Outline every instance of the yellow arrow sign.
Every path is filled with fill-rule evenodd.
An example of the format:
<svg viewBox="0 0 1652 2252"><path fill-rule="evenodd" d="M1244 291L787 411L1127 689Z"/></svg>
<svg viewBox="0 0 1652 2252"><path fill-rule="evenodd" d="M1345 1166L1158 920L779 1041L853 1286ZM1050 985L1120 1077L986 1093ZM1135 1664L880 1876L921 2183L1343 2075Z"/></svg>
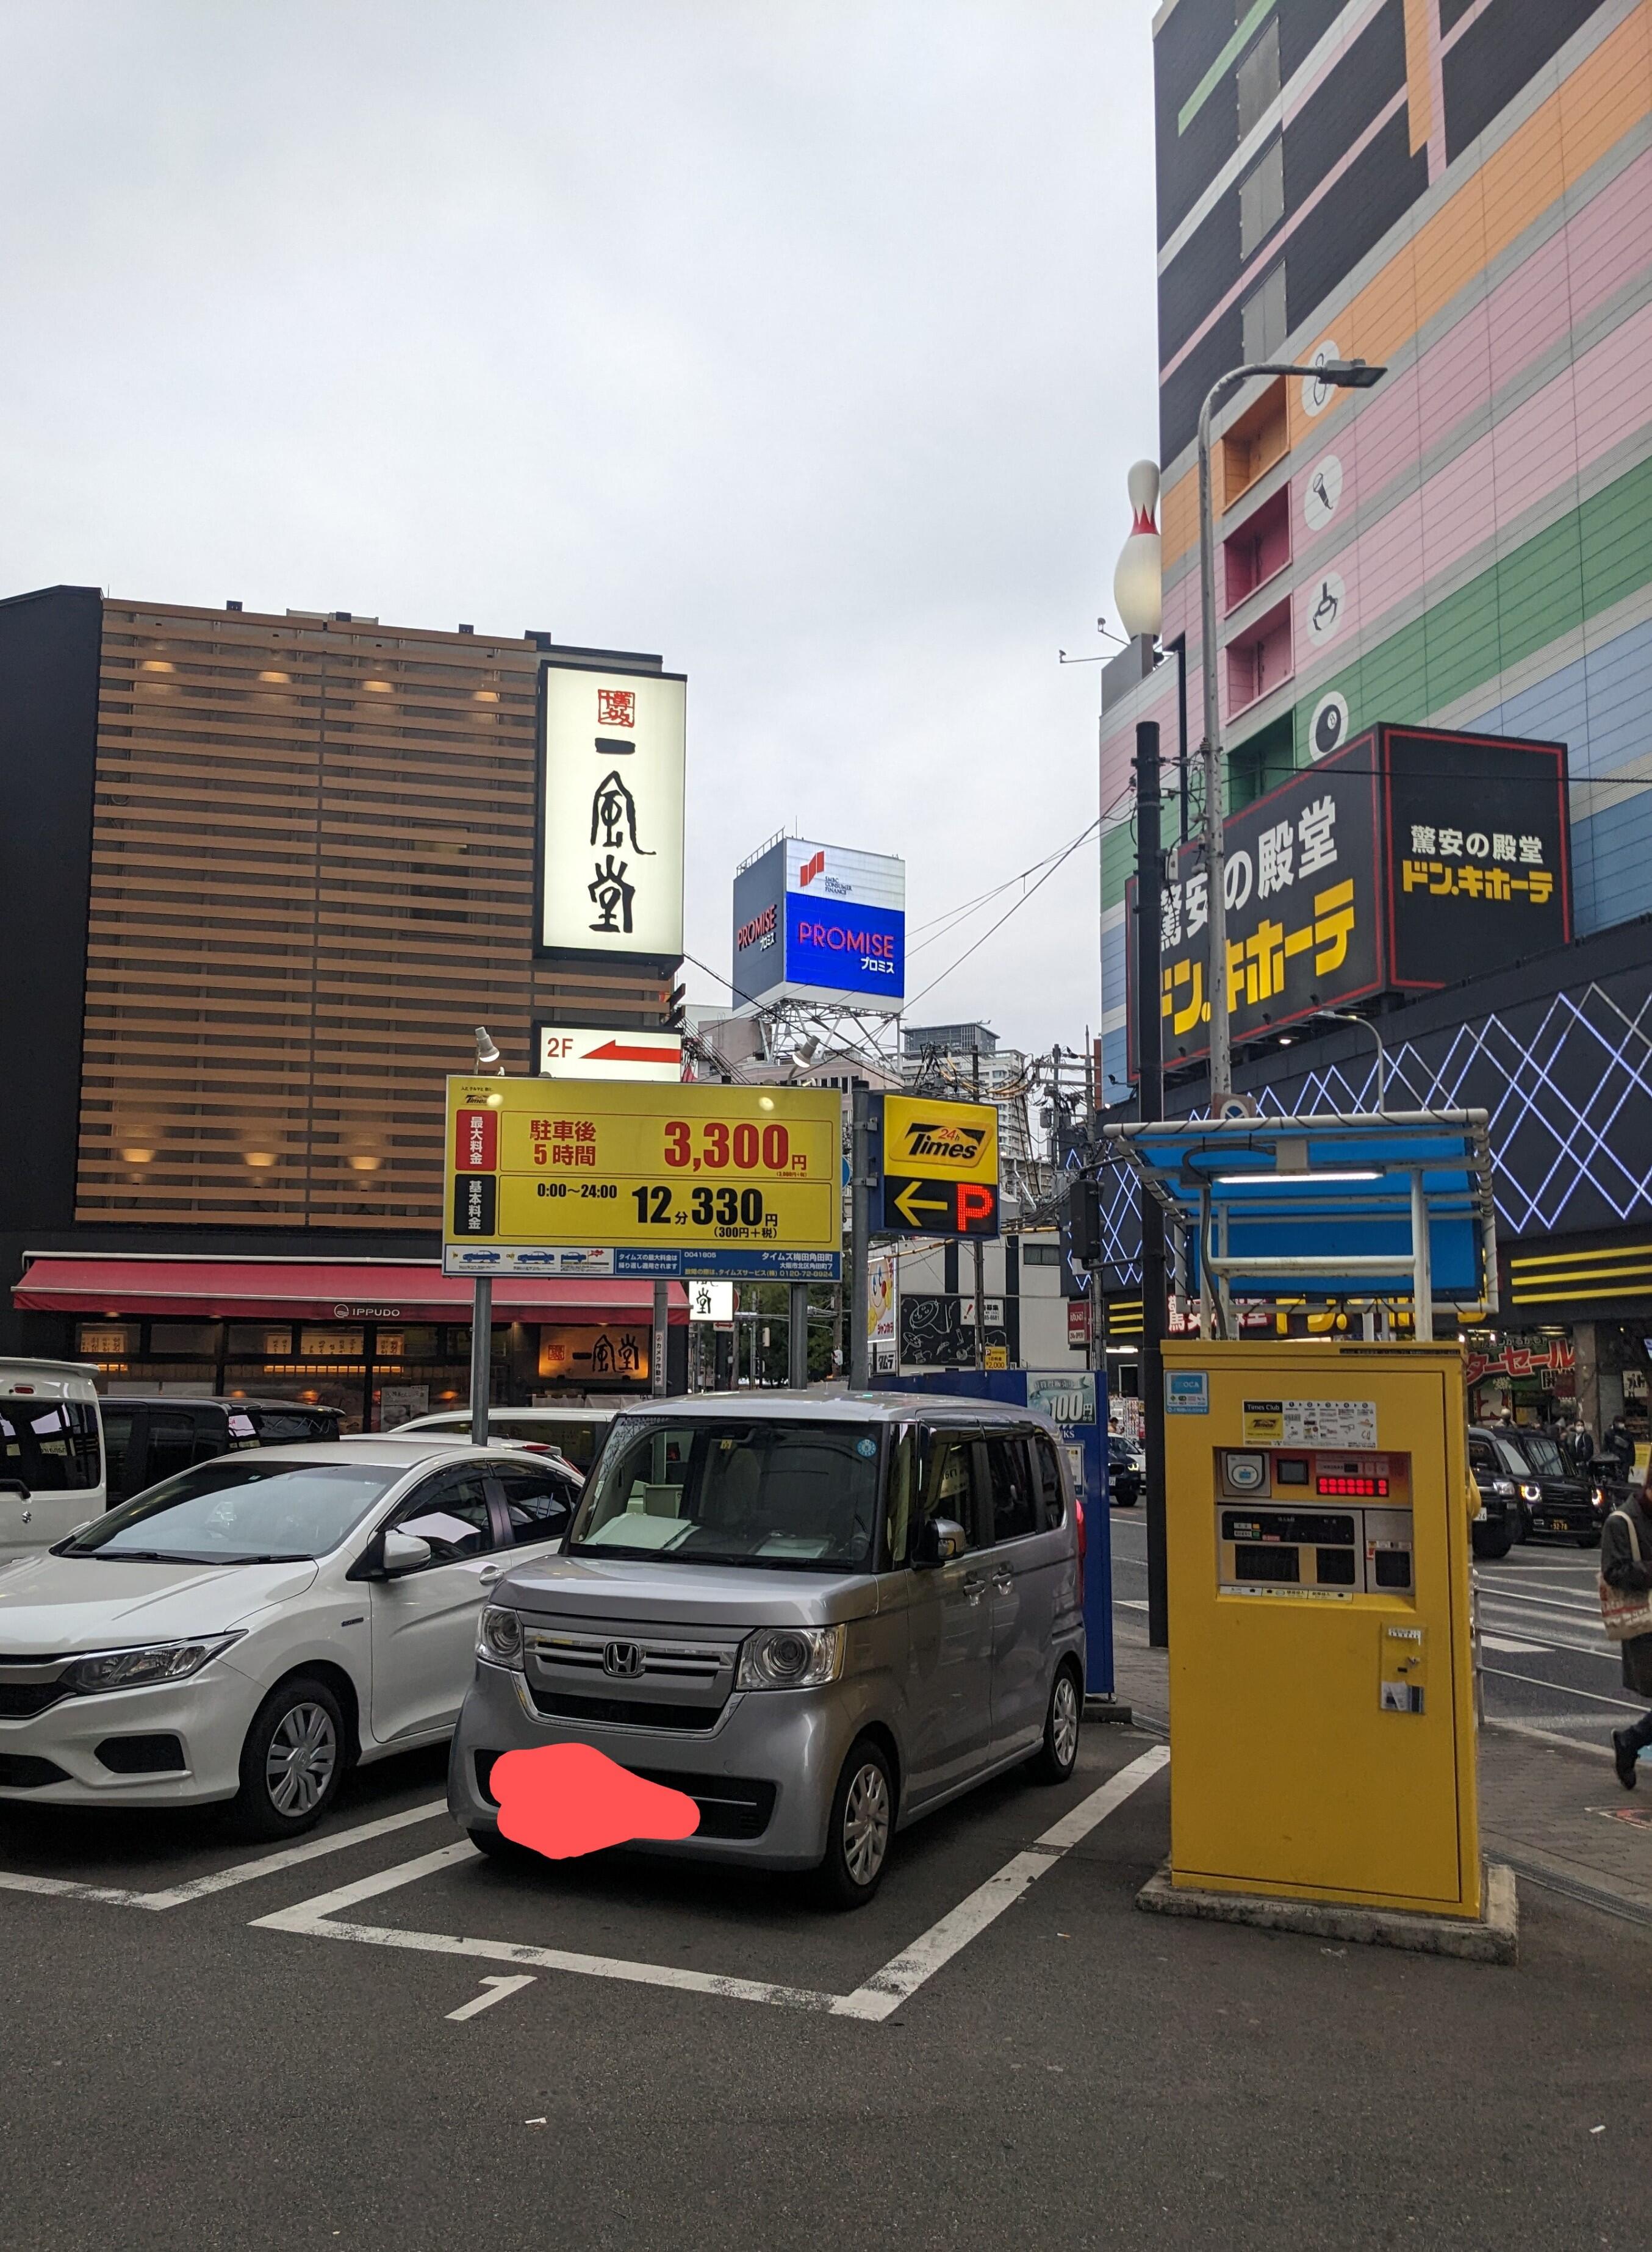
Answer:
<svg viewBox="0 0 1652 2252"><path fill-rule="evenodd" d="M925 1184L920 1180L912 1180L893 1200L895 1207L914 1229L922 1227L918 1215L923 1210L933 1210L944 1213L951 1209L950 1201L944 1198L938 1199L920 1198L917 1192Z"/></svg>

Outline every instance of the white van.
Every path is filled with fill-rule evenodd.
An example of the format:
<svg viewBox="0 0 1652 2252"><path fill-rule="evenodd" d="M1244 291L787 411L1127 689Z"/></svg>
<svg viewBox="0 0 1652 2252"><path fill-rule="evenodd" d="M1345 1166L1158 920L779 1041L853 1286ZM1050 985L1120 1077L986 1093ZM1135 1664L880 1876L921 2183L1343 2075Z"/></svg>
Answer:
<svg viewBox="0 0 1652 2252"><path fill-rule="evenodd" d="M0 1359L0 1562L52 1546L107 1507L103 1428L92 1367L67 1362Z"/></svg>

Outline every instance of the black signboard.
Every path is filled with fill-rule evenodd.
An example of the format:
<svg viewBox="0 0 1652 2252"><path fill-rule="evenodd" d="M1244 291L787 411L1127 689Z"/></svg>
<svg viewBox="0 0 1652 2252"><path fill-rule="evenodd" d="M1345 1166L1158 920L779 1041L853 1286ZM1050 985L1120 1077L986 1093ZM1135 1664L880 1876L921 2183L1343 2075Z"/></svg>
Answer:
<svg viewBox="0 0 1652 2252"><path fill-rule="evenodd" d="M1444 731L1377 726L1230 817L1224 826L1228 1000L1234 1046L1378 992L1430 990L1568 940L1571 908L1565 747ZM1194 842L1169 852L1161 910L1161 1013L1165 1064L1173 1067L1206 1056L1211 1003L1207 886L1201 848ZM1130 1069L1135 1070L1135 946L1126 944ZM1133 920L1136 885L1126 883L1127 924Z"/></svg>

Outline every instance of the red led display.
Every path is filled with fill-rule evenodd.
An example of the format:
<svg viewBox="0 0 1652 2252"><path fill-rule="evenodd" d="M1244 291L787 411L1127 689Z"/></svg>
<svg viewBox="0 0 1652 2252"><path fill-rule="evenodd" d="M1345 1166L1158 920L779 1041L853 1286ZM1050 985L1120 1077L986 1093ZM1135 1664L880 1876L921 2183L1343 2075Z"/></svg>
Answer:
<svg viewBox="0 0 1652 2252"><path fill-rule="evenodd" d="M1352 1498L1387 1498L1391 1486L1387 1478L1367 1476L1321 1474L1316 1480L1318 1495Z"/></svg>

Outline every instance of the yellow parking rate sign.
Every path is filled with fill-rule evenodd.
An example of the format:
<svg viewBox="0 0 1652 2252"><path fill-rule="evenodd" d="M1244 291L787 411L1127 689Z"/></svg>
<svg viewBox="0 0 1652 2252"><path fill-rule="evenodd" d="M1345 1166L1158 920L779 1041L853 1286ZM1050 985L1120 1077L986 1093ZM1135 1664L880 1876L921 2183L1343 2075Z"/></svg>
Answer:
<svg viewBox="0 0 1652 2252"><path fill-rule="evenodd" d="M839 1275L841 1252L840 1102L834 1090L477 1077L448 1080L449 1202L443 1264L450 1273L523 1272L669 1275L707 1274L794 1279Z"/></svg>

